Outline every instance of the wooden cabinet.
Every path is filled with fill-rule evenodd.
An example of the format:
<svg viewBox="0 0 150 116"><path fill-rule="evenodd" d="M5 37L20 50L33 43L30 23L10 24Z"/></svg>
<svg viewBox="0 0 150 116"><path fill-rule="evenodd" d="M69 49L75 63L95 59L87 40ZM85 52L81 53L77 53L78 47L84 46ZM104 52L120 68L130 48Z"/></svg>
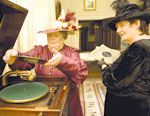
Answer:
<svg viewBox="0 0 150 116"><path fill-rule="evenodd" d="M11 103L7 103L3 101L0 101L0 116L67 116L68 114L68 101L67 103L68 96L69 86L65 84L63 83L65 82L55 82L55 84L58 88L57 91L52 94L50 92L45 96L42 98L41 99L26 103L15 104ZM54 86L54 84L52 85L51 83L43 82L43 83L47 84L49 88L52 86Z"/></svg>

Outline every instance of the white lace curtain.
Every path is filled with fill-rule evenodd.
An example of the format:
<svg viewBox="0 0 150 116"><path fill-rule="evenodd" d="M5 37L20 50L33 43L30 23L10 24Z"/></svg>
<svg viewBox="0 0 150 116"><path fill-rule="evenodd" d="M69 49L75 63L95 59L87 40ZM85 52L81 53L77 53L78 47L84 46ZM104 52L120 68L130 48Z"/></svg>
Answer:
<svg viewBox="0 0 150 116"><path fill-rule="evenodd" d="M55 10L55 0L10 0L10 1L23 7L27 9L28 9L28 13L23 25L16 42L14 48L18 50L26 51L34 47L35 44L45 44L46 40L43 36L37 34L38 31L43 29L43 28L47 23L56 19ZM42 38L39 38L40 37Z"/></svg>

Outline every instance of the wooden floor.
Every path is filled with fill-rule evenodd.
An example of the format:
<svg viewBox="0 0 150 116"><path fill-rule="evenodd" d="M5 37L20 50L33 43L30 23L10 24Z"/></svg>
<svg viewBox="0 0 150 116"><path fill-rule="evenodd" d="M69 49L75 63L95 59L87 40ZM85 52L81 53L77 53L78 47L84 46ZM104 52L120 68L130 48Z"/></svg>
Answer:
<svg viewBox="0 0 150 116"><path fill-rule="evenodd" d="M81 84L79 88L80 92L80 95L81 103L84 115L85 116L103 116L104 112L104 103L106 90L105 87L102 82L101 78L87 78L82 85Z"/></svg>

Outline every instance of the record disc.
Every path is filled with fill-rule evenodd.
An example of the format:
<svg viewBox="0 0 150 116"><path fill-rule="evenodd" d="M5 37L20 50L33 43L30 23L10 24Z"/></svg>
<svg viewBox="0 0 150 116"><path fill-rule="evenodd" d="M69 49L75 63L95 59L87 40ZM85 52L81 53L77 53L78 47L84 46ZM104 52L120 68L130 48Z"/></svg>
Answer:
<svg viewBox="0 0 150 116"><path fill-rule="evenodd" d="M39 58L34 57L24 56L19 55L19 56L16 57L23 61L34 64L43 64L47 62L46 60Z"/></svg>
<svg viewBox="0 0 150 116"><path fill-rule="evenodd" d="M33 101L41 98L45 96L48 92L48 86L42 83L38 82L28 82L26 83L20 83L8 86L9 87L6 87L0 91L0 99L6 102L13 103L24 103Z"/></svg>

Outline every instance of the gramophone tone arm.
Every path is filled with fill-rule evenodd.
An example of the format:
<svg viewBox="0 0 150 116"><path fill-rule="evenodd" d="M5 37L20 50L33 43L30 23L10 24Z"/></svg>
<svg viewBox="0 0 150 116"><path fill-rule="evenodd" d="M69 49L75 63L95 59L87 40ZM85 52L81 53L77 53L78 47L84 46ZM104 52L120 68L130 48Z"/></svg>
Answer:
<svg viewBox="0 0 150 116"><path fill-rule="evenodd" d="M2 76L2 86L6 86L8 84L7 79L9 76L14 75L19 76L22 78L20 79L32 81L35 79L36 75L35 71L34 70L34 69L31 70L22 71L18 70L14 71L10 71L6 73Z"/></svg>

